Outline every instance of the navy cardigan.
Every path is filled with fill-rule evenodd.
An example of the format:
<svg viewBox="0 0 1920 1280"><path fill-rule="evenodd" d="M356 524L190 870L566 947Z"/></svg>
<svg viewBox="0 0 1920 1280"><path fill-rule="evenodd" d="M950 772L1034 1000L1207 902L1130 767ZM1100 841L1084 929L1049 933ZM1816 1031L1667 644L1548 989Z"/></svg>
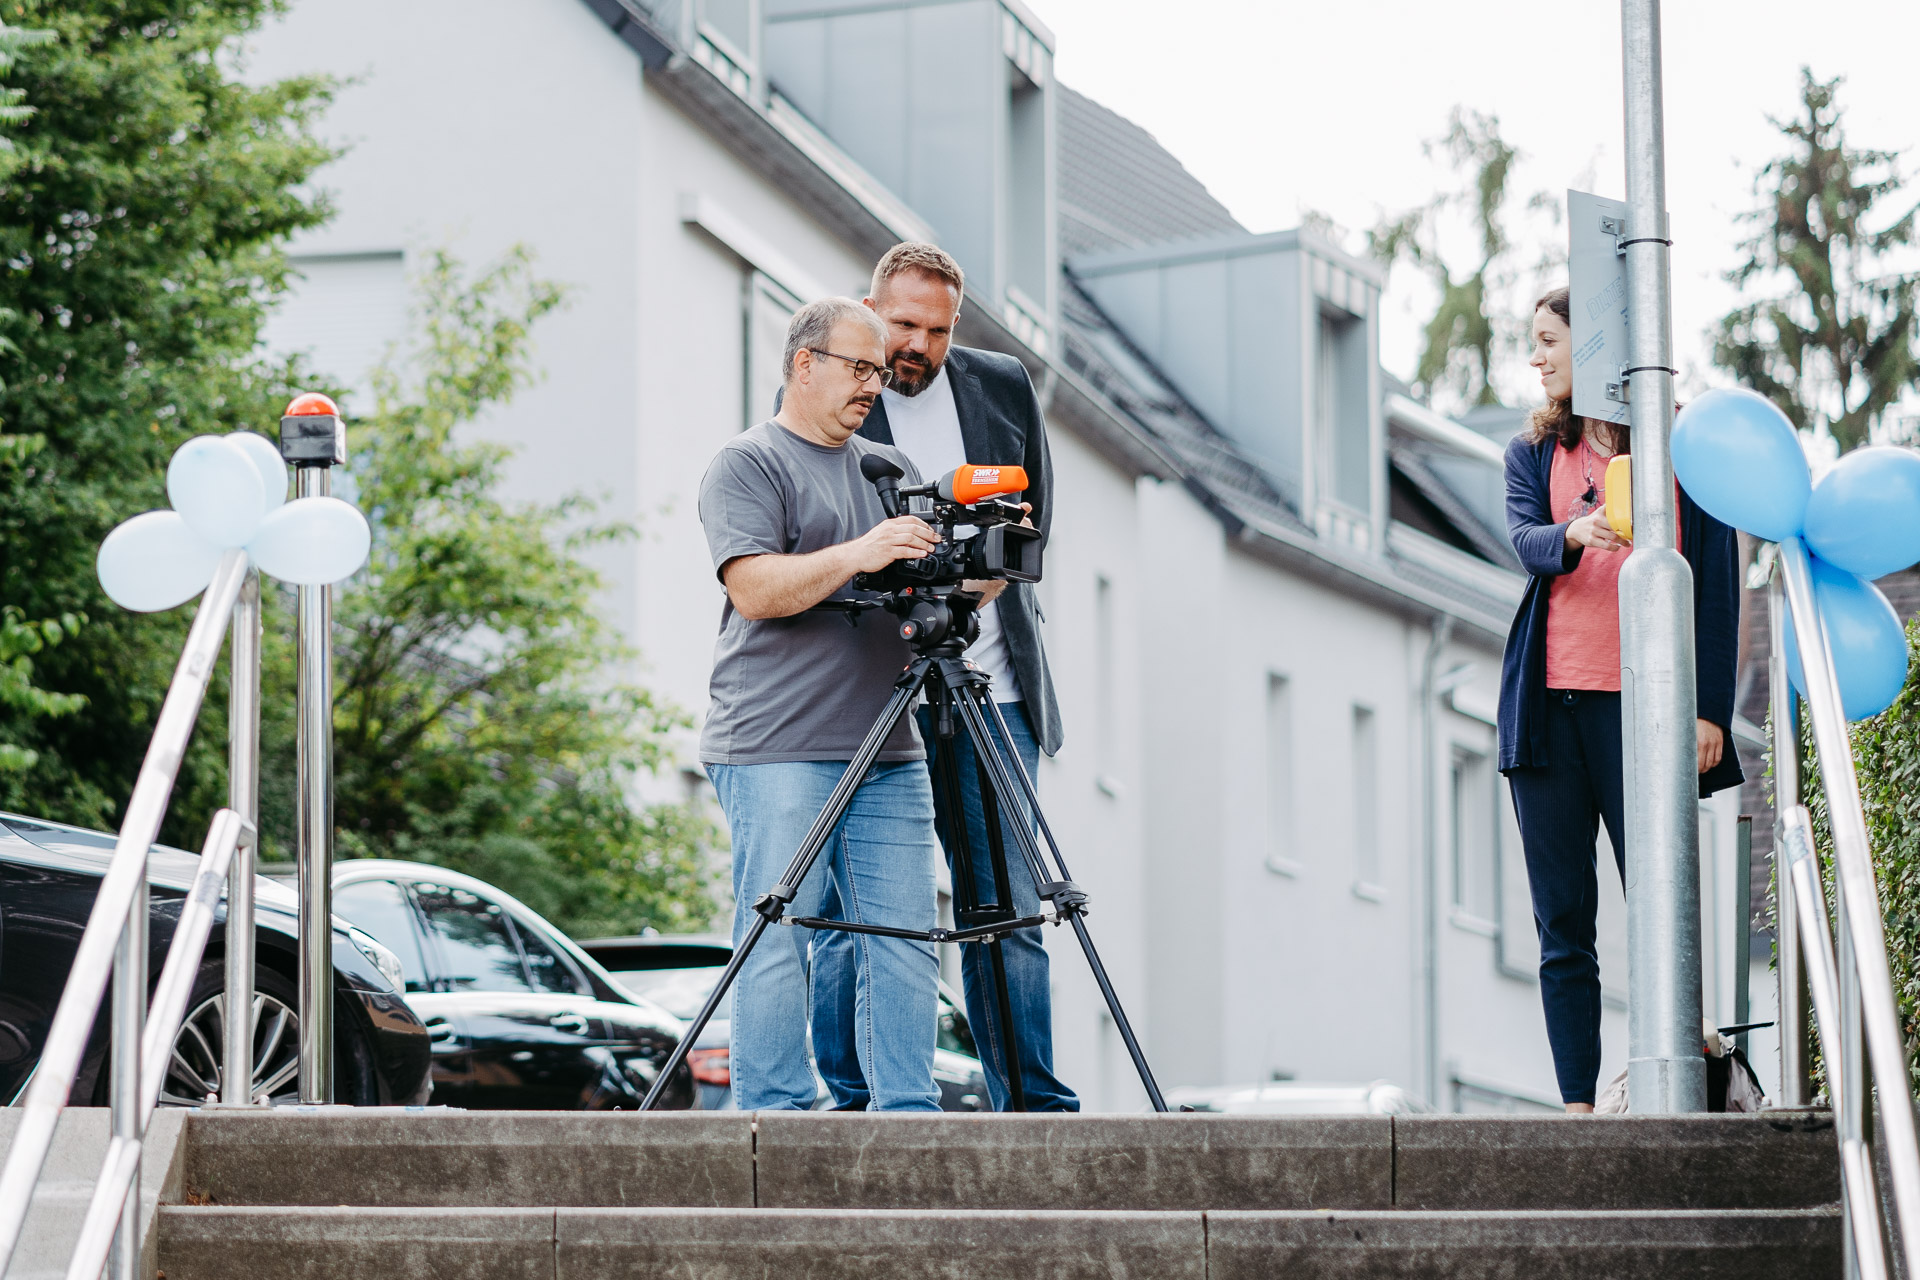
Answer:
<svg viewBox="0 0 1920 1280"><path fill-rule="evenodd" d="M1565 547L1566 522L1553 523L1550 508L1550 479L1555 439L1535 442L1521 434L1508 444L1505 457L1507 517L1512 544L1530 579L1510 632L1503 661L1499 706L1500 771L1546 765L1546 632L1551 578L1575 570L1585 549ZM1726 738L1720 763L1699 778L1701 797L1740 783L1744 779L1732 739L1739 620L1738 543L1734 530L1705 513L1681 490L1679 508L1681 546L1693 573L1698 717L1719 726Z"/></svg>

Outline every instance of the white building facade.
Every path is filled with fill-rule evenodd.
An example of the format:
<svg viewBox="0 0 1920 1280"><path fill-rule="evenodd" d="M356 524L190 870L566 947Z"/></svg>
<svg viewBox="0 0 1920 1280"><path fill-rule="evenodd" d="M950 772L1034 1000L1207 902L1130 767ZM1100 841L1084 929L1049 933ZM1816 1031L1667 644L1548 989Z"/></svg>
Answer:
<svg viewBox="0 0 1920 1280"><path fill-rule="evenodd" d="M345 79L321 132L347 150L319 176L338 213L292 249L303 279L268 336L353 387L404 328L409 263L442 246L477 265L525 243L571 301L534 334L542 380L477 428L518 448L509 483L525 498L584 492L641 529L639 541L602 553L608 614L643 653L642 681L684 708L701 712L720 601L694 503L707 462L724 441L770 409L787 315L822 293L860 294L878 253L908 237L943 243L970 273L959 341L1019 355L1048 409L1057 505L1040 595L1068 744L1041 768L1041 795L1075 877L1093 896L1089 926L1164 1086L1387 1078L1449 1110L1552 1105L1556 1095L1532 968L1538 962L1518 842L1494 763L1492 715L1503 639L1522 587L1499 518L1500 443L1411 402L1378 367L1379 270L1302 231L1250 236L1145 133L1053 81L1051 33L1013 0L299 0L249 48L245 74L259 80L318 71ZM1093 1109L1134 1109L1145 1099L1071 935L1053 930L1057 1069ZM1602 874L1606 1075L1625 1066L1625 924L1616 879ZM1712 907L1708 1008L1728 1022L1736 926ZM1731 884L1731 813L1717 813L1708 874Z"/></svg>

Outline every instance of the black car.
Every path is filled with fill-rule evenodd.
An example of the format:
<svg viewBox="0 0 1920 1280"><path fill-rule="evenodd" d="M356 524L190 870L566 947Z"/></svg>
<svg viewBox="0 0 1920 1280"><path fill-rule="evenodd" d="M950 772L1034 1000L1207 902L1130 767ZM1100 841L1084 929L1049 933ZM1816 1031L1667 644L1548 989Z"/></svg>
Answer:
<svg viewBox="0 0 1920 1280"><path fill-rule="evenodd" d="M731 940L724 935L650 935L582 941L579 945L632 994L656 1001L682 1019L692 1019L704 1004L733 953ZM943 1111L979 1111L988 1097L984 1076L961 999L944 983L939 984L938 1021L934 1073ZM732 1107L730 1084L730 1027L725 1006L709 1022L687 1058L706 1110ZM821 1082L818 1108L832 1105L826 1089Z"/></svg>
<svg viewBox="0 0 1920 1280"><path fill-rule="evenodd" d="M113 835L0 813L0 1102L13 1100L23 1089L41 1052L117 837ZM429 1032L396 989L400 975L397 959L371 937L336 920L332 940L335 998L335 1100L360 1105L413 1105L427 1102L431 1086ZM298 1101L297 901L289 891L264 879L256 884L256 1054L253 1095L280 1102ZM223 1038L225 909L222 905L191 995L161 1099L163 1104L197 1105L219 1091ZM150 976L156 983L200 858L194 854L155 845L148 859ZM75 1105L102 1105L107 1091L108 1001L104 1001L69 1100Z"/></svg>
<svg viewBox="0 0 1920 1280"><path fill-rule="evenodd" d="M680 1020L656 1004L629 994L560 931L507 894L483 881L423 863L368 859L335 865L333 911L396 953L407 1005L424 1021L432 1039L433 1102L471 1109L637 1109L682 1035ZM664 1108L696 1106L692 1076L684 1066L661 1097Z"/></svg>

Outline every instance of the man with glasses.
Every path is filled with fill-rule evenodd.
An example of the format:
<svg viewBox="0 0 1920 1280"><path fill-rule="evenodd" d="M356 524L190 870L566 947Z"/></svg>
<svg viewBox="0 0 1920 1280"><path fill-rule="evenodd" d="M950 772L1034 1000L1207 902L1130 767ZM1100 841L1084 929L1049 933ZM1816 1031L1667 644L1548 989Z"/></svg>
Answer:
<svg viewBox="0 0 1920 1280"><path fill-rule="evenodd" d="M1010 355L952 345L964 290L964 273L952 257L932 244L905 242L886 252L874 270L866 305L886 324L890 384L858 429L862 438L897 447L926 475L940 476L966 464L1023 465L1030 485L1023 497L1043 538L1051 525L1051 467L1042 410L1024 365ZM1023 1104L1030 1110L1078 1110L1078 1098L1052 1071L1050 967L1039 927L1010 933L1002 945L1013 1026L1002 1029L990 975L990 958L978 944L962 947L965 1002L994 1110L1007 1110L1012 1101L1005 1040L1018 1044ZM993 692L1011 734L1010 746L1033 776L1041 750L1052 756L1062 744L1060 715L1040 636L1040 613L1032 584L968 583L988 601L978 612L981 631L966 656L991 675ZM814 940L813 1026L815 1054L837 1106L857 1109L868 1104L868 1080L861 1078L857 1058L855 953L846 935L827 933ZM938 825L952 875L956 826L964 825L982 902L993 897L993 880L978 765L968 740L953 738L960 812L948 812L945 798L937 795ZM1016 918L1040 914L1040 901L1022 863L1004 800L1000 814ZM939 749L923 708L921 728L931 752Z"/></svg>
<svg viewBox="0 0 1920 1280"><path fill-rule="evenodd" d="M884 327L872 311L848 298L832 298L803 307L790 324L784 355L784 397L777 416L728 441L710 465L698 504L715 568L726 590L700 752L732 831L735 946L756 919L751 904L778 881L913 654L885 619L851 628L841 613L808 610L829 598L848 598L851 577L924 555L939 541L933 528L913 515L888 518L859 464L869 453L885 456L919 484L919 475L904 454L856 435L887 382ZM788 908L790 917L818 916L831 887L848 921L931 931L937 916L933 801L924 749L911 717L902 719L857 790L842 822ZM936 958L930 942L849 934L856 976L857 1059L875 1110L935 1110ZM783 928L766 931L733 985L731 1073L735 1100L741 1110L808 1109L817 1096L808 1054L808 930Z"/></svg>

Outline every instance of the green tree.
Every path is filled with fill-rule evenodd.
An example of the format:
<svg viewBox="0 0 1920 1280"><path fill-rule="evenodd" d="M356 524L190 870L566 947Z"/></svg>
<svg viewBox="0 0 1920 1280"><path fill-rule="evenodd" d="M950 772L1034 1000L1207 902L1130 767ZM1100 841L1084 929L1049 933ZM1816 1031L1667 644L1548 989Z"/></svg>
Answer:
<svg viewBox="0 0 1920 1280"><path fill-rule="evenodd" d="M54 818L111 827L128 795L180 648L190 610L135 616L104 600L93 564L99 541L120 519L165 504L163 470L174 448L190 435L273 423L286 394L285 372L262 366L253 355L266 303L283 288L287 268L278 248L288 234L320 223L326 210L304 185L330 153L308 133L327 86L309 78L250 87L230 75L234 44L275 7L270 0L13 0L6 17L18 26L49 29L56 37L5 71L34 113L11 124L13 171L0 186L0 306L11 312L12 352L0 359L0 422L39 448L0 470L0 597L24 619L91 619L84 628L34 656L35 679L86 701L58 717L0 704L0 735L33 758L8 784L9 802ZM164 838L196 846L224 789L224 687L216 687L181 773Z"/></svg>
<svg viewBox="0 0 1920 1280"><path fill-rule="evenodd" d="M1885 712L1850 726L1851 745L1876 876L1892 978L1908 1060L1916 1087L1920 1087L1920 662L1912 665L1903 692ZM1837 903L1830 813L1821 786L1819 756L1812 740L1811 716L1803 716L1803 792L1812 820L1830 911ZM1920 618L1908 624L1909 648L1920 647Z"/></svg>
<svg viewBox="0 0 1920 1280"><path fill-rule="evenodd" d="M1447 134L1423 144L1427 156L1443 155L1462 183L1453 189L1439 192L1428 203L1381 220L1366 235L1369 254L1390 268L1402 260L1429 277L1438 294L1438 304L1424 331L1424 345L1414 378L1415 393L1428 400L1437 392L1450 392L1466 405L1500 404L1495 378L1496 364L1519 340L1524 330L1498 304L1501 294L1519 280L1519 249L1510 231L1509 186L1521 153L1501 137L1498 118L1456 106L1450 114ZM1450 266L1441 249L1441 227L1448 213L1464 213L1471 228L1475 255L1463 269ZM1532 197L1527 208L1557 214L1558 204L1543 192Z"/></svg>
<svg viewBox="0 0 1920 1280"><path fill-rule="evenodd" d="M1905 184L1897 170L1898 153L1852 148L1846 142L1838 96L1841 79L1818 81L1803 67L1800 116L1774 123L1788 141L1788 151L1761 168L1754 182L1761 206L1743 216L1757 229L1742 245L1744 260L1727 278L1753 299L1722 318L1713 359L1740 382L1768 397L1803 431L1829 431L1842 452L1866 443L1882 417L1920 377L1915 328L1920 273L1892 270L1894 255L1915 245L1915 207L1888 213Z"/></svg>
<svg viewBox="0 0 1920 1280"><path fill-rule="evenodd" d="M580 553L631 531L588 522L592 510L579 498L549 504L507 502L498 492L509 449L469 438L461 429L530 381L528 331L562 301L559 289L536 279L523 249L469 278L446 254L434 254L418 282L411 346L374 377L375 412L351 425L351 484L376 533L371 565L339 592L336 635L335 761L339 856L405 857L450 866L495 882L568 930L583 933L699 928L712 914L707 852L718 833L694 803L639 806L632 799L636 774L668 764L668 734L687 719L616 675L635 658L594 607L601 580ZM264 821L284 845L291 833L293 664L288 623L271 623Z"/></svg>

